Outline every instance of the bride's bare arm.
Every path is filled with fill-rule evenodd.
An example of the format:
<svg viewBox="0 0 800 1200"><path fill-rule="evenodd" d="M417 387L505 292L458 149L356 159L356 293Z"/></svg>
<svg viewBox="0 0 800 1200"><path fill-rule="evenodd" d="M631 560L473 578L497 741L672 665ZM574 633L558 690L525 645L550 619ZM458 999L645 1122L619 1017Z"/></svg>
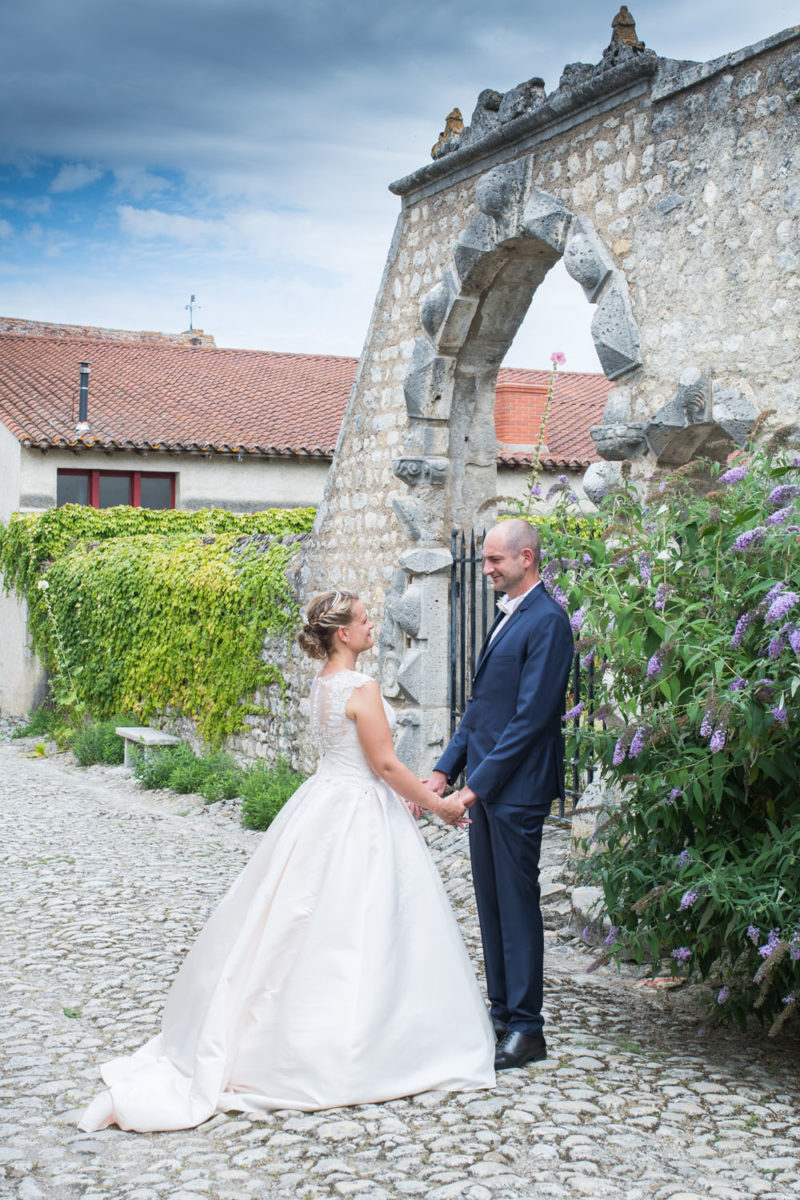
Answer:
<svg viewBox="0 0 800 1200"><path fill-rule="evenodd" d="M455 824L464 816L464 805L453 796L440 797L420 781L397 757L377 683L370 681L352 691L345 707L346 715L355 721L358 737L366 758L373 770L406 801L433 812L448 824Z"/></svg>

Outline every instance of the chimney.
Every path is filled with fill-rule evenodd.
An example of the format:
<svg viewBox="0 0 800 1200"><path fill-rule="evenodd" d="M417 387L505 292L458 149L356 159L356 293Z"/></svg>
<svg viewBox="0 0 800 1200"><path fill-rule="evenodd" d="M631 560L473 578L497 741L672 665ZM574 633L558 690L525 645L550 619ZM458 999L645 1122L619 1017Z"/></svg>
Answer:
<svg viewBox="0 0 800 1200"><path fill-rule="evenodd" d="M78 422L74 431L80 435L88 432L91 427L88 421L88 395L90 366L88 362L79 362L80 382Z"/></svg>

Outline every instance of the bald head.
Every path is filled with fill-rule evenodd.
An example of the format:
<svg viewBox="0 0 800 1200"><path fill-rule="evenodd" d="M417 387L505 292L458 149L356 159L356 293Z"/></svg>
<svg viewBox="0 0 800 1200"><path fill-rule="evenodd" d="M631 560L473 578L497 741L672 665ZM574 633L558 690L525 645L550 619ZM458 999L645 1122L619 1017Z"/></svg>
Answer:
<svg viewBox="0 0 800 1200"><path fill-rule="evenodd" d="M537 529L525 520L516 518L496 524L487 532L483 545L483 573L491 577L495 591L505 592L511 597L523 594L538 582L541 544Z"/></svg>

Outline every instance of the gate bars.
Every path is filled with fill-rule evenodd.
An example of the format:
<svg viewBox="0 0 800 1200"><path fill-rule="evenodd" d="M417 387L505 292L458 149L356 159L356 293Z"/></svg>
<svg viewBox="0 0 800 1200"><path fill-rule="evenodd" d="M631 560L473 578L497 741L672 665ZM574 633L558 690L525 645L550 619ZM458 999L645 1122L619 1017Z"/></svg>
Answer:
<svg viewBox="0 0 800 1200"><path fill-rule="evenodd" d="M450 599L448 695L451 738L466 707L468 687L474 675L478 653L494 616L494 593L482 572L481 547L485 530L477 539L474 531L470 532L468 542L466 532L453 529L451 536L451 553L452 557ZM587 711L591 712L594 704L594 662L590 661L585 668L581 666L580 656L576 654L573 663L569 696L570 708L585 698ZM576 755L565 763L568 784L566 793L571 802L570 811L576 809L585 785L593 780L593 766L581 770ZM558 819L566 819L566 803L559 801ZM576 730L580 724L580 718L573 718Z"/></svg>

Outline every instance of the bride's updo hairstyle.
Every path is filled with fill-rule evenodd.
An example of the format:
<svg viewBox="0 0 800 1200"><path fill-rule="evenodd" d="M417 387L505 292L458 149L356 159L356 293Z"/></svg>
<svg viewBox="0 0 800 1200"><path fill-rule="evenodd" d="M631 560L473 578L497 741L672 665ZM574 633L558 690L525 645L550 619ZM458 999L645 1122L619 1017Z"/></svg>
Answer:
<svg viewBox="0 0 800 1200"><path fill-rule="evenodd" d="M323 660L328 657L333 644L333 639L338 628L349 625L352 619L352 604L358 597L353 593L347 591L331 590L323 593L313 598L308 604L302 629L297 636L297 641L301 648L310 658Z"/></svg>

